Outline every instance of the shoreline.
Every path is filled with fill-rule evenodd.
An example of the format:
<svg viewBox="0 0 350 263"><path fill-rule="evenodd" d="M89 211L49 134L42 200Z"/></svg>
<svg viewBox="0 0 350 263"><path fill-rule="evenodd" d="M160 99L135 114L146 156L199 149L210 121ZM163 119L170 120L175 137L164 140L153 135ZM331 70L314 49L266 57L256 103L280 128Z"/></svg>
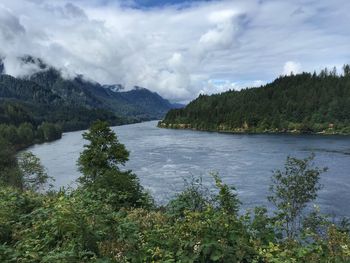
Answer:
<svg viewBox="0 0 350 263"><path fill-rule="evenodd" d="M68 133L79 132L87 131L89 127L88 127L84 129L76 129L64 131L62 131L61 137L53 140L47 141L35 141L28 145L23 146L16 149L16 153L22 152L27 150L36 145L40 145L42 144L49 143L60 140L64 135ZM127 123L124 123L116 125L112 125L109 127L116 127L120 126L136 124L151 121L160 121L158 120L144 120L140 121Z"/></svg>
<svg viewBox="0 0 350 263"><path fill-rule="evenodd" d="M159 122L157 126L158 128L178 130L188 130L206 132L220 133L224 134L243 135L292 135L297 136L301 135L320 136L350 136L350 133L345 133L334 130L328 131L324 130L319 132L304 132L296 130L267 130L263 131L245 130L241 128L234 130L209 129L200 129L194 128L189 124L167 124Z"/></svg>

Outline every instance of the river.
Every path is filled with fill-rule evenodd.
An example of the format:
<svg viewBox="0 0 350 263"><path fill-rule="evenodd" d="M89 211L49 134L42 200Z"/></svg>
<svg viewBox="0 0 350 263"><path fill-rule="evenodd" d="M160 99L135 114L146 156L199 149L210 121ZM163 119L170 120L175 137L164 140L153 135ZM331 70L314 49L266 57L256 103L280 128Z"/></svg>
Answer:
<svg viewBox="0 0 350 263"><path fill-rule="evenodd" d="M113 127L121 143L125 144L130 153L130 159L124 169L132 169L138 176L143 186L150 191L158 203L164 203L183 188L185 178L202 176L204 185L212 189L212 179L208 174L212 172L218 172L224 182L235 186L244 208L251 208L257 205L268 205L267 198L272 171L283 167L287 156L306 157L312 153L316 153L315 164L321 167L327 166L330 170L322 175L321 182L324 186L316 202L323 212L339 216L350 216L350 136L285 135L247 135L227 134L186 130L161 129L156 127L157 121ZM76 162L85 142L82 138L82 131L65 133L59 141L32 146L29 150L38 156L48 171L49 175L55 178L54 187L58 188L62 186L75 186L74 182L79 176L77 169Z"/></svg>

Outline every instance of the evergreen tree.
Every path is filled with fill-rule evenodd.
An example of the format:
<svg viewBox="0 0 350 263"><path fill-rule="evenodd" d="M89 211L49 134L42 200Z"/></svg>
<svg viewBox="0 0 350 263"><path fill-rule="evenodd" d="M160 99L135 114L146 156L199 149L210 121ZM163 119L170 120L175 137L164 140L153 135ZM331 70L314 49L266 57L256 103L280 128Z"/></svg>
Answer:
<svg viewBox="0 0 350 263"><path fill-rule="evenodd" d="M192 128L202 130L213 130L235 132L294 132L315 133L319 132L326 133L341 133L348 134L350 130L350 84L349 80L350 66L346 65L344 69L344 76L337 75L336 69L331 70L325 69L321 71L319 75L306 73L290 76L282 76L271 83L259 88L244 89L240 91L229 91L209 96L201 95L182 109L176 109L169 111L163 121L158 124L162 127L177 128Z"/></svg>
<svg viewBox="0 0 350 263"><path fill-rule="evenodd" d="M114 132L109 128L108 123L101 121L97 121L92 125L88 131L83 134L83 138L89 142L89 144L84 146L85 150L81 154L78 162L79 168L83 176L79 178L80 183L85 185L92 184L103 174L107 171L112 171L120 172L120 165L124 165L126 161L128 161L129 154L124 145L119 142Z"/></svg>
<svg viewBox="0 0 350 263"><path fill-rule="evenodd" d="M345 77L349 77L350 75L350 65L344 65L343 67L344 75Z"/></svg>
<svg viewBox="0 0 350 263"><path fill-rule="evenodd" d="M78 163L79 169L83 174L78 180L82 186L90 191L97 192L100 197L106 202L110 204L116 209L123 207L149 206L151 203L149 196L143 192L143 189L139 182L138 178L130 171L122 171L120 166L124 165L128 158L129 154L124 145L119 142L115 133L111 130L106 122L96 121L88 131L83 134L83 138L90 143L84 146L85 150L81 154Z"/></svg>

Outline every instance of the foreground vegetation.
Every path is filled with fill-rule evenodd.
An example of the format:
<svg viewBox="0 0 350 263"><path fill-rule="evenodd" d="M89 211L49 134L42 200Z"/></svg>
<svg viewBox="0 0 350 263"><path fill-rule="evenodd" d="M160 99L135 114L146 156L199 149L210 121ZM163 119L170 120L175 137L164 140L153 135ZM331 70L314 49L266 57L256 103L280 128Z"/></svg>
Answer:
<svg viewBox="0 0 350 263"><path fill-rule="evenodd" d="M313 156L304 159L288 158L284 169L273 173L269 199L276 208L273 212L259 206L240 214L239 209L240 204L234 188L223 183L218 175L212 174L213 182L217 190L213 195L202 185L199 179L189 182L183 192L178 194L165 207L157 207L131 171L125 171L120 168L128 159L128 152L105 122L97 122L82 136L89 141L79 159L78 165L82 175L77 189L44 192L40 190L49 178L37 158L30 154L7 160L0 158L0 172L0 262L259 262L350 262L350 241L349 230L345 220L338 224L332 223L316 209L310 211L305 208L317 198L317 192L320 188L319 178L326 169L315 167L312 162ZM8 156L1 147L2 156Z"/></svg>
<svg viewBox="0 0 350 263"><path fill-rule="evenodd" d="M298 75L282 76L271 83L259 88L246 89L239 91L230 91L210 96L202 95L182 109L174 109L169 112L159 126L166 128L181 128L241 133L277 133L281 132L298 133L345 134L350 134L350 65L344 65L342 74L337 74L336 69L330 70L326 69L317 74L303 73Z"/></svg>

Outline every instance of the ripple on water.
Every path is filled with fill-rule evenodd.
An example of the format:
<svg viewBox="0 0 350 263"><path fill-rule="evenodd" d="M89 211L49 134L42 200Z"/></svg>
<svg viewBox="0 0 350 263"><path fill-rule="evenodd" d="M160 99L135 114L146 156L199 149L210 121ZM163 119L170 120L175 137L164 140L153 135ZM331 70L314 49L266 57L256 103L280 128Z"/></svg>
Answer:
<svg viewBox="0 0 350 263"><path fill-rule="evenodd" d="M268 205L266 199L272 171L283 167L285 159L288 155L304 157L315 151L316 155L315 163L321 167L327 166L330 170L322 175L321 182L324 186L317 201L323 212L333 213L350 216L350 208L348 204L350 200L350 137L334 136L316 136L266 135L238 135L178 130L160 129L156 127L157 122L146 122L144 123L113 127L116 132L121 143L125 144L130 153L130 161L126 164L125 169L132 169L139 177L141 182L159 202L165 202L183 188L184 179L193 176L202 176L204 184L213 188L212 179L208 174L213 171L219 172L224 182L235 185L244 208L260 205ZM39 157L47 168L50 175L56 179L55 187L66 186L75 181L80 175L76 168L76 162L83 147L82 131L77 132L65 133L61 140L34 146L30 150Z"/></svg>

